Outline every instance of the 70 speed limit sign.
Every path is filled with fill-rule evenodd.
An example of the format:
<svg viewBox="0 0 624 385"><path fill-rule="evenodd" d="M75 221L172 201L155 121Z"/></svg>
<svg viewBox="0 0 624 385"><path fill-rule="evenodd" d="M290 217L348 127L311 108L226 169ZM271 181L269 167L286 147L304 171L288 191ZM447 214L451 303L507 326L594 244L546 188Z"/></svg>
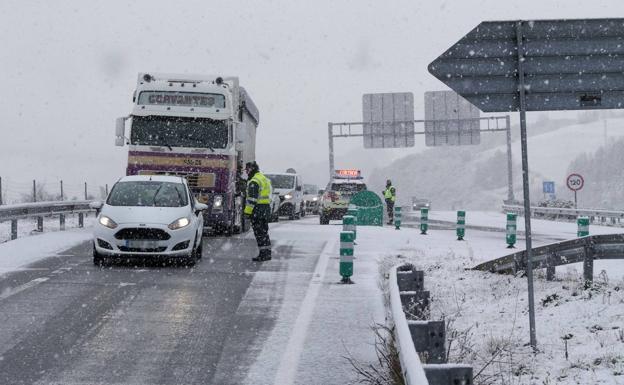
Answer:
<svg viewBox="0 0 624 385"><path fill-rule="evenodd" d="M569 189L573 191L577 191L582 189L584 185L584 180L582 176L578 174L574 173L572 174L571 174L567 177L566 184Z"/></svg>

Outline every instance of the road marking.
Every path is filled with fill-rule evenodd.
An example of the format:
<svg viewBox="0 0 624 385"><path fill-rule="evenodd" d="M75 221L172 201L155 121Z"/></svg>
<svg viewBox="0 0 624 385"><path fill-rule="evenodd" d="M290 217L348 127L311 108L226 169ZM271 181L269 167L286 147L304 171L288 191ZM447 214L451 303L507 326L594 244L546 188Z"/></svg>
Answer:
<svg viewBox="0 0 624 385"><path fill-rule="evenodd" d="M42 278L37 278L22 285L14 288L10 288L1 293L0 294L0 300L3 300L13 295L33 287L50 279L47 277L40 277Z"/></svg>
<svg viewBox="0 0 624 385"><path fill-rule="evenodd" d="M287 346L281 358L274 382L277 385L282 385L291 384L294 382L301 354L304 346L308 328L312 318L315 305L325 274L330 257L336 248L337 240L332 242L328 242L323 249L317 263L309 286L305 296L300 306L299 313L291 332Z"/></svg>

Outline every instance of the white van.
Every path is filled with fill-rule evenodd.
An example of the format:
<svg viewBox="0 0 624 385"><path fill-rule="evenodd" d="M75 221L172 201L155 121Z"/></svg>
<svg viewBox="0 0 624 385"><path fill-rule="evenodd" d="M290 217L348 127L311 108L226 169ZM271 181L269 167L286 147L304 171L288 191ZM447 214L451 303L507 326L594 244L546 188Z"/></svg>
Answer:
<svg viewBox="0 0 624 385"><path fill-rule="evenodd" d="M279 194L280 204L279 210L278 212L280 216L288 216L290 220L298 219L305 216L305 206L303 196L303 182L301 176L297 174L294 169L289 168L285 173L265 173L264 175L270 179L272 184L273 192Z"/></svg>

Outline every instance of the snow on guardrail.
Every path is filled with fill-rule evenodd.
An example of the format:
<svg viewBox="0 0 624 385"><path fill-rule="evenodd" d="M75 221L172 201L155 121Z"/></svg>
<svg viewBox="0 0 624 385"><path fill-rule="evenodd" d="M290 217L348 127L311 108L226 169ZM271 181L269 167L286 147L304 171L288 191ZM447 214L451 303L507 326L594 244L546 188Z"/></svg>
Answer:
<svg viewBox="0 0 624 385"><path fill-rule="evenodd" d="M404 379L408 385L427 385L429 384L419 357L414 345L402 304L397 279L397 270L401 265L397 265L390 270L390 286L389 284L391 311L395 327L395 337L398 345L397 350L398 350Z"/></svg>

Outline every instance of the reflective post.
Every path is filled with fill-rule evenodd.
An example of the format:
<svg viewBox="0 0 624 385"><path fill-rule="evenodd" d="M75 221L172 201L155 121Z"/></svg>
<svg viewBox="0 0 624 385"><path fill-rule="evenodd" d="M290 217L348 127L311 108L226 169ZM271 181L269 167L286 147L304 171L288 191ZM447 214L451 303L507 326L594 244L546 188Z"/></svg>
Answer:
<svg viewBox="0 0 624 385"><path fill-rule="evenodd" d="M341 283L352 283L350 278L353 274L354 246L353 242L354 240L354 233L351 231L342 231L340 234L340 254L339 271L342 278Z"/></svg>
<svg viewBox="0 0 624 385"><path fill-rule="evenodd" d="M577 224L578 228L577 233L577 237L584 237L589 235L589 217L583 216L581 216L577 218Z"/></svg>
<svg viewBox="0 0 624 385"><path fill-rule="evenodd" d="M394 209L394 221L395 229L398 230L399 230L401 225L402 217L401 207L399 206L395 206Z"/></svg>
<svg viewBox="0 0 624 385"><path fill-rule="evenodd" d="M458 210L460 211L457 211L457 226L456 230L457 240L463 240L465 235L465 215L466 215L465 211L461 210Z"/></svg>
<svg viewBox="0 0 624 385"><path fill-rule="evenodd" d="M343 217L343 231L349 231L353 232L353 237L355 241L357 235L356 232L356 219L354 216L350 215L346 215L344 216Z"/></svg>
<svg viewBox="0 0 624 385"><path fill-rule="evenodd" d="M421 209L421 221L420 228L422 236L427 234L428 226L428 213L429 209L424 207L422 208Z"/></svg>
<svg viewBox="0 0 624 385"><path fill-rule="evenodd" d="M514 248L515 244L517 240L517 214L509 211L506 215L506 238L507 248Z"/></svg>

